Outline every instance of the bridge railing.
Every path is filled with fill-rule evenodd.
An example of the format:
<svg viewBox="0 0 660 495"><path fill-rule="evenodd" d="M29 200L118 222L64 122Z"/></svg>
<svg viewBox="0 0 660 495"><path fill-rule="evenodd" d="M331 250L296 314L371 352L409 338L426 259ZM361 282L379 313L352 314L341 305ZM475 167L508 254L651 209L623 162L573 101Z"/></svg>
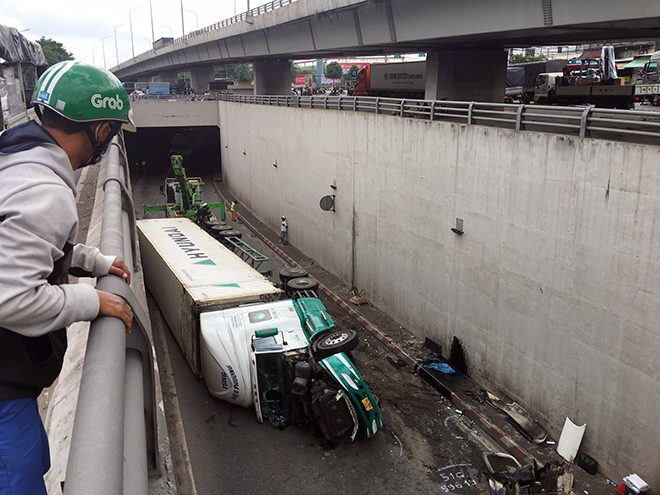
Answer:
<svg viewBox="0 0 660 495"><path fill-rule="evenodd" d="M320 95L308 96L231 95L222 94L217 96L218 100L245 103L300 108L362 112L471 125L484 125L524 131L546 132L576 136L660 145L660 112L604 109L591 106L577 106L569 107L460 101L399 99L379 97L327 96Z"/></svg>
<svg viewBox="0 0 660 495"><path fill-rule="evenodd" d="M120 295L131 306L134 316L132 331L126 336L124 323L117 318L98 317L91 323L87 343L64 486L64 495L86 495L97 493L112 495L148 495L150 482L162 476L160 454L158 445L154 355L149 319L133 291L134 283L139 275L135 219L131 196L127 186L130 182L128 161L121 135L115 138L103 166L106 171L103 189L100 247L103 252L123 259L134 275L130 288L118 277L110 275L98 279L96 288Z"/></svg>
<svg viewBox="0 0 660 495"><path fill-rule="evenodd" d="M242 21L248 20L249 18L267 13L291 3L298 1L299 0L275 0L254 8L246 12L241 13L229 18L205 27L191 32L174 40L173 43L180 43L201 34L217 30Z"/></svg>

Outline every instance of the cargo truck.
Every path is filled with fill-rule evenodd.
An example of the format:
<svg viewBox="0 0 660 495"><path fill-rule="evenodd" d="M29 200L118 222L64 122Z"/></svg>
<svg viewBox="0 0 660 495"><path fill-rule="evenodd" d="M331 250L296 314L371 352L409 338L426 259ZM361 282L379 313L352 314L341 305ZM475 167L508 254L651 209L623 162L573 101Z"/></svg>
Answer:
<svg viewBox="0 0 660 495"><path fill-rule="evenodd" d="M606 108L629 109L634 107L635 97L635 87L630 85L623 85L622 79L614 78L606 79L603 73L603 62L599 59L574 59L569 62L562 72L550 73L542 73L538 75L534 95L534 103L542 105L593 105L600 108Z"/></svg>
<svg viewBox="0 0 660 495"><path fill-rule="evenodd" d="M658 66L660 63L660 51L656 51L652 55L649 60L645 65L641 74L641 83L635 85L635 98L637 102L643 103L647 102L656 105L660 105L660 69Z"/></svg>
<svg viewBox="0 0 660 495"><path fill-rule="evenodd" d="M303 427L313 426L328 439L371 437L381 429L383 422L378 404L350 359L350 352L358 342L356 331L338 329L320 300L314 297L287 298L280 289L186 217L138 220L138 232L145 280L187 361L194 374L204 379L211 395L243 407L254 406L258 421L281 427L293 424Z"/></svg>
<svg viewBox="0 0 660 495"><path fill-rule="evenodd" d="M395 63L385 64L373 64L363 67L359 70L353 92L354 96L372 96L398 98L424 99L425 91L426 61L414 62Z"/></svg>
<svg viewBox="0 0 660 495"><path fill-rule="evenodd" d="M518 102L526 104L531 102L534 98L536 81L539 74L562 71L567 64L567 60L547 60L515 64L507 66L507 70L505 94L505 102L508 103Z"/></svg>

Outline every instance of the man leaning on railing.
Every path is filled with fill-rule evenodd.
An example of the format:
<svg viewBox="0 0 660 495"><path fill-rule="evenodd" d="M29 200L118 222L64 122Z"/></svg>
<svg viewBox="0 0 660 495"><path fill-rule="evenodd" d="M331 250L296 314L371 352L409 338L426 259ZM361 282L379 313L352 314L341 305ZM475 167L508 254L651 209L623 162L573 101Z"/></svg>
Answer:
<svg viewBox="0 0 660 495"><path fill-rule="evenodd" d="M50 467L49 446L36 401L43 388L50 386L60 373L67 344L66 326L77 321L90 321L100 315L120 318L129 332L133 316L130 308L121 297L92 288L89 284L68 285L68 275L89 276L118 275L130 284L130 271L121 259L103 255L97 248L76 244L78 221L75 196L76 190L74 170L99 162L122 125L131 125L129 100L119 80L107 70L78 62L68 61L51 66L37 82L33 99L42 124L32 121L0 133L0 305L0 495L46 495L43 476Z"/></svg>

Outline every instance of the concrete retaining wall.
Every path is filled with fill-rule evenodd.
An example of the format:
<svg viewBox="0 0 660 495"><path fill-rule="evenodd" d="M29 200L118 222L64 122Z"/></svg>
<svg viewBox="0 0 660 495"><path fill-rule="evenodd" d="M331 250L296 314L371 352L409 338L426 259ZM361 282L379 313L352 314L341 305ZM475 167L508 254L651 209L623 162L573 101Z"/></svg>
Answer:
<svg viewBox="0 0 660 495"><path fill-rule="evenodd" d="M442 344L447 354L456 335L467 352L470 374L480 381L515 398L558 439L565 417L587 426L582 450L599 460L601 470L615 480L634 471L655 487L660 486L660 430L654 420L660 407L660 214L660 148L611 142L346 112L280 108L220 102L221 145L224 177L239 201L277 231L281 214L287 216L291 242L345 282L366 290L366 297L421 338L427 335ZM326 194L336 194L336 212L321 211L318 200ZM464 219L464 236L452 233L456 217Z"/></svg>

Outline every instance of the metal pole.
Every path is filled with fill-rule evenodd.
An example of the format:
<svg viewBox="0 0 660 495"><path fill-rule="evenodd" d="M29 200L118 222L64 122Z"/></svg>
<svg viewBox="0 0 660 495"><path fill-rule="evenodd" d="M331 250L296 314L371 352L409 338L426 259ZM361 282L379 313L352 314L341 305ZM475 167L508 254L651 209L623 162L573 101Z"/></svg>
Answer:
<svg viewBox="0 0 660 495"><path fill-rule="evenodd" d="M153 43L155 40L154 34L153 15L152 4L152 0L149 1L150 11L151 20L152 38L152 46L153 48Z"/></svg>
<svg viewBox="0 0 660 495"><path fill-rule="evenodd" d="M103 56L104 68L107 68L106 61L104 45L104 40L111 38L108 36L103 38L102 39L102 48Z"/></svg>
<svg viewBox="0 0 660 495"><path fill-rule="evenodd" d="M180 0L181 12L182 31L182 37L185 36L184 17L184 13L183 0Z"/></svg>
<svg viewBox="0 0 660 495"><path fill-rule="evenodd" d="M133 59L135 57L134 48L133 32L132 27L132 18L131 16L132 12L139 9L139 7L129 10L129 20L131 39L131 43L132 55Z"/></svg>
<svg viewBox="0 0 660 495"><path fill-rule="evenodd" d="M117 24L114 28L114 35L116 54L116 62L118 66L119 64L119 58L118 53L117 40L116 31L117 27L120 27L124 25L122 24L118 25Z"/></svg>
<svg viewBox="0 0 660 495"><path fill-rule="evenodd" d="M95 66L95 63L94 50L100 48L98 47L94 47L92 50L92 55L93 63Z"/></svg>
<svg viewBox="0 0 660 495"><path fill-rule="evenodd" d="M21 94L22 100L23 112L27 112L27 105L25 92L25 88L23 76L22 65L20 61L18 64L18 69L19 83L21 87Z"/></svg>

